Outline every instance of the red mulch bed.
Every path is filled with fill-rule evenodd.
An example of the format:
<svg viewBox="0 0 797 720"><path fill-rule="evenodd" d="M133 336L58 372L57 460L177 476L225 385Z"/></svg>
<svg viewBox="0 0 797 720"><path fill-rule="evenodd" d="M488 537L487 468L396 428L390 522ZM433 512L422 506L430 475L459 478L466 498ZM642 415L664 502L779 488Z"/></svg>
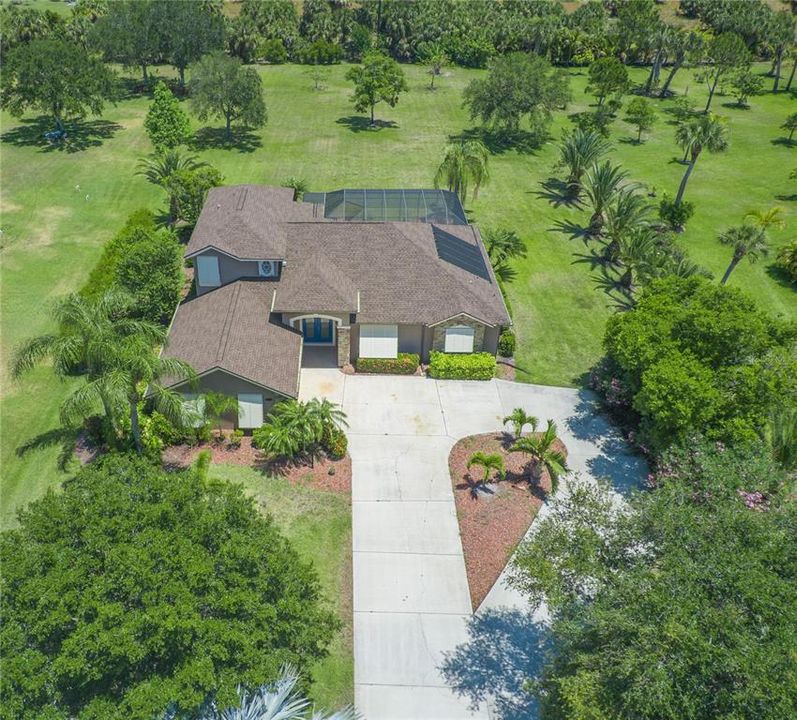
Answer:
<svg viewBox="0 0 797 720"><path fill-rule="evenodd" d="M348 455L341 460L316 459L313 466L303 463L267 461L259 449L252 447L252 437L243 437L239 448L229 448L226 444L216 443L204 443L197 446L179 445L166 448L162 453L163 465L173 468L182 468L190 466L202 450L210 450L213 464L231 464L252 467L262 472L286 478L289 482L332 492L351 493L351 460ZM330 474L330 468L334 468L334 474Z"/></svg>
<svg viewBox="0 0 797 720"><path fill-rule="evenodd" d="M450 453L449 464L473 610L477 609L497 580L518 544L523 538L550 488L550 477L544 471L539 483L531 482L527 454L507 452L513 438L501 432L469 436L458 441ZM477 451L502 454L507 472L505 480L482 486L474 498L474 487L483 475L482 468L473 466L473 476L467 468L467 461ZM559 441L558 451L566 452L565 446Z"/></svg>

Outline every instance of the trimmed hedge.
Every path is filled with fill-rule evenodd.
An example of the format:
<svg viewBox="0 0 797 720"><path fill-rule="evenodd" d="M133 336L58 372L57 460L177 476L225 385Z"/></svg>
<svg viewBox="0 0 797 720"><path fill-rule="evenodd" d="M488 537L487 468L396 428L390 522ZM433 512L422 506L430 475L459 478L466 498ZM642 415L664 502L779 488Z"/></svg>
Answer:
<svg viewBox="0 0 797 720"><path fill-rule="evenodd" d="M397 358L359 358L356 362L356 372L410 375L415 373L420 363L420 358L418 354L410 353L399 353Z"/></svg>
<svg viewBox="0 0 797 720"><path fill-rule="evenodd" d="M498 348L498 354L503 357L513 357L516 347L516 338L514 332L511 330L506 330L499 335Z"/></svg>
<svg viewBox="0 0 797 720"><path fill-rule="evenodd" d="M432 351L429 369L429 374L432 378L441 379L488 380L494 377L496 369L496 358L491 354L486 352L466 354L454 354Z"/></svg>

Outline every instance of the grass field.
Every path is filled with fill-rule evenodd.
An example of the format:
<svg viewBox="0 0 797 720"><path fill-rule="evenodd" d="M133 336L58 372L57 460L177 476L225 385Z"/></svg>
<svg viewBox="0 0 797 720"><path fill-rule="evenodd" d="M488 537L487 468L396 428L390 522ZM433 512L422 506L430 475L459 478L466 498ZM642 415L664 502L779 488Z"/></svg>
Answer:
<svg viewBox="0 0 797 720"><path fill-rule="evenodd" d="M211 476L242 484L264 513L270 514L303 559L312 562L319 576L326 600L343 621L343 627L330 646L330 655L313 669L312 699L322 708L335 709L353 702L352 616L351 593L351 508L348 496L291 484L285 479L265 476L254 469L230 465L218 465L211 468Z"/></svg>
<svg viewBox="0 0 797 720"><path fill-rule="evenodd" d="M55 465L57 448L37 449L17 457L19 446L58 427L58 406L68 388L42 367L19 382L9 379L8 362L14 347L25 337L51 329L48 302L81 286L106 241L134 208L163 206L161 192L134 174L136 160L151 149L142 126L149 98L134 96L108 108L102 119L89 120L63 150L41 144L41 134L49 125L27 117L21 121L2 114L1 170L2 186L2 325L2 523L13 523L15 508L61 480ZM201 130L195 152L221 169L228 182L280 183L290 176L305 177L311 188L321 190L342 187L429 187L445 141L472 126L460 104L462 87L480 72L452 68L431 93L421 68L406 67L410 89L395 109L378 106L377 117L392 123L374 132L352 111L344 66L332 67L324 90L316 91L302 66L261 67L270 115L269 124L260 131L239 134L237 146L225 147L217 130ZM595 286L589 264L580 262L585 246L557 228L560 223L585 223L586 211L557 205L545 196L541 183L551 176L557 153L554 143L532 152L503 151L491 158L492 180L466 208L479 226L503 225L516 230L529 246L528 258L516 264L517 278L507 289L519 338L520 380L574 386L599 356L604 322L611 312L610 300ZM731 146L725 154L700 158L686 194L698 210L680 241L693 258L719 275L728 263L729 250L716 242L717 231L740 221L745 210L780 204L786 211L788 228L771 233L776 247L792 236L797 226L797 188L787 175L797 164L797 148L779 142L779 126L797 104L788 94L754 97L749 111L723 106L728 98L717 97L715 109L729 119ZM627 167L633 180L674 193L683 171L667 115L663 112L649 139L640 146L630 142L631 129L621 119L613 126L613 158ZM771 273L772 259L755 265L741 264L729 282L748 290L770 312L797 318L797 293ZM570 124L567 114L587 107L584 71L572 70L573 104L556 118L551 132L556 139ZM681 72L673 88L701 100L705 94L689 72Z"/></svg>

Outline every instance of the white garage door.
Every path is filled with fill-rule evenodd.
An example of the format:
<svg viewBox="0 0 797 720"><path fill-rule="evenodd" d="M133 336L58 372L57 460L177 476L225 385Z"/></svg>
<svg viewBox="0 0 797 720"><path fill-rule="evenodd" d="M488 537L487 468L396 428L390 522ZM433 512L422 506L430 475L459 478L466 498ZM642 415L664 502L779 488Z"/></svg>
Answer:
<svg viewBox="0 0 797 720"><path fill-rule="evenodd" d="M450 353L469 353L473 352L474 342L474 328L467 326L456 326L447 328L445 332L445 352Z"/></svg>
<svg viewBox="0 0 797 720"><path fill-rule="evenodd" d="M261 394L247 394L238 394L239 416L239 427L242 429L249 429L260 428L263 424L263 399Z"/></svg>
<svg viewBox="0 0 797 720"><path fill-rule="evenodd" d="M397 325L383 325L360 325L360 340L359 355L363 358L396 358L398 353L398 334Z"/></svg>

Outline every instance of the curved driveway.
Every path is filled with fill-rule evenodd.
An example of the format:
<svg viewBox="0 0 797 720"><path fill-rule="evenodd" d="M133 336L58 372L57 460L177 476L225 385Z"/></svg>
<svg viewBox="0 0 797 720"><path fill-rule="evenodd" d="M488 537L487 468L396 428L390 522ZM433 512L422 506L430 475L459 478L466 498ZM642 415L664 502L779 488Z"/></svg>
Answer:
<svg viewBox="0 0 797 720"><path fill-rule="evenodd" d="M638 482L645 468L598 413L594 397L586 391L506 382L437 381L420 377L344 375L336 369L306 369L302 371L302 399L321 395L342 405L348 417L349 449L352 461L355 705L366 720L455 720L491 717L486 708L470 709L467 700L455 695L446 685L438 669L444 655L468 640L466 623L472 617L466 574L447 462L451 447L462 436L502 429L502 418L519 406L542 420L555 419L568 450L570 468L587 476L609 476L620 487ZM484 603L492 605L523 603L500 582Z"/></svg>

